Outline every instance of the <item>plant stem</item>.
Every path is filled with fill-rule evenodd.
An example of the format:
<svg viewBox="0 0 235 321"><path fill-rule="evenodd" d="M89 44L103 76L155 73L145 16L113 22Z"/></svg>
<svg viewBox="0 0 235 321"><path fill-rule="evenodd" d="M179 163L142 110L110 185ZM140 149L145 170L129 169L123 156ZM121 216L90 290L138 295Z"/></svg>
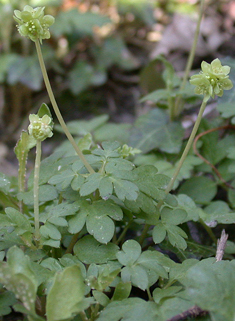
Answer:
<svg viewBox="0 0 235 321"><path fill-rule="evenodd" d="M62 128L65 134L77 153L84 165L87 169L89 173L93 173L95 172L91 166L87 161L82 152L74 140L67 127L61 114L58 106L55 99L50 83L46 69L43 58L39 41L37 39L35 42L38 57L45 84L49 97L55 113Z"/></svg>
<svg viewBox="0 0 235 321"><path fill-rule="evenodd" d="M127 223L122 232L118 238L115 243L117 245L121 242L125 235L128 229L132 223L132 219L129 223Z"/></svg>
<svg viewBox="0 0 235 321"><path fill-rule="evenodd" d="M201 0L199 13L199 17L198 19L193 42L190 53L185 70L184 75L179 91L181 91L185 88L186 82L189 76L190 71L192 66L195 55L198 39L200 31L200 27L202 18L204 12L204 8L205 0ZM181 104L181 96L178 96L175 103L175 115L179 115L182 109Z"/></svg>
<svg viewBox="0 0 235 321"><path fill-rule="evenodd" d="M152 296L149 288L146 289L148 295L149 301L153 301L153 297Z"/></svg>
<svg viewBox="0 0 235 321"><path fill-rule="evenodd" d="M142 247L143 243L147 236L147 234L149 230L150 225L149 224L145 224L144 228L140 237L140 238L139 242Z"/></svg>
<svg viewBox="0 0 235 321"><path fill-rule="evenodd" d="M68 247L65 252L65 254L72 253L74 245L75 245L78 239L79 235L80 232L79 232L75 234L74 234Z"/></svg>
<svg viewBox="0 0 235 321"><path fill-rule="evenodd" d="M84 311L81 311L79 314L82 320L83 321L88 321L88 319Z"/></svg>
<svg viewBox="0 0 235 321"><path fill-rule="evenodd" d="M216 245L218 240L217 239L212 230L201 218L199 221L199 222L204 228L207 232L210 237L215 244Z"/></svg>
<svg viewBox="0 0 235 321"><path fill-rule="evenodd" d="M173 187L175 181L187 156L192 144L198 129L200 123L202 118L203 113L205 109L208 99L208 97L207 97L203 99L198 115L197 119L195 123L192 131L185 148L183 153L180 159L174 174L169 183L165 191L165 197L167 196ZM162 200L158 202L157 208L159 209L163 203L163 200Z"/></svg>
<svg viewBox="0 0 235 321"><path fill-rule="evenodd" d="M35 235L34 235L36 243L38 244L40 239L39 224L39 174L40 170L41 154L41 141L37 140L36 147L36 157L35 161L34 180L34 215L35 231Z"/></svg>

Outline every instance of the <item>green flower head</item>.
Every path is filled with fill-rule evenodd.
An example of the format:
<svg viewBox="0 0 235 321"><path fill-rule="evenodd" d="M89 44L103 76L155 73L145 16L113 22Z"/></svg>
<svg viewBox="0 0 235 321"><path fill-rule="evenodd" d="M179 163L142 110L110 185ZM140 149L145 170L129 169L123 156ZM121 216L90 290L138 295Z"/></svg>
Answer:
<svg viewBox="0 0 235 321"><path fill-rule="evenodd" d="M26 5L23 10L24 11L15 10L14 13L15 14L14 18L17 23L18 23L17 27L21 35L29 38L33 41L36 41L38 38L41 44L42 40L42 39L46 39L50 38L50 35L49 28L54 22L54 17L50 15L44 15L44 11L45 7L39 7L35 8L35 9L28 5Z"/></svg>
<svg viewBox="0 0 235 321"><path fill-rule="evenodd" d="M195 91L196 94L203 94L208 100L211 96L213 99L216 95L220 97L223 95L223 90L227 90L232 89L233 85L228 75L230 71L230 66L222 66L220 60L217 58L209 64L204 61L202 62L201 67L202 71L197 75L193 75L190 80L190 83L196 86Z"/></svg>
<svg viewBox="0 0 235 321"><path fill-rule="evenodd" d="M142 153L140 152L142 151L136 148L133 148L129 146L126 144L122 145L124 146L118 148L118 151L123 158L126 158L130 156L134 156L136 154Z"/></svg>
<svg viewBox="0 0 235 321"><path fill-rule="evenodd" d="M52 129L53 129L53 125L52 118L47 115L44 115L41 119L38 115L34 114L30 114L29 116L30 124L28 127L29 134L33 136L36 140L42 141L49 137L52 137L53 134Z"/></svg>

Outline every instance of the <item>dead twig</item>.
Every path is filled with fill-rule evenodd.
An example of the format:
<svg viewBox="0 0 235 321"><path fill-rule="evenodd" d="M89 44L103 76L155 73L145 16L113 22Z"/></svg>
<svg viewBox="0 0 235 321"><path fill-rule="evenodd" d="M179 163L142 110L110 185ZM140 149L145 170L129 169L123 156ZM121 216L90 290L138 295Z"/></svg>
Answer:
<svg viewBox="0 0 235 321"><path fill-rule="evenodd" d="M223 257L225 248L226 247L226 243L228 238L228 234L226 234L224 229L223 228L220 239L218 240L216 254L216 262L221 261Z"/></svg>
<svg viewBox="0 0 235 321"><path fill-rule="evenodd" d="M189 309L167 320L168 321L178 321L185 320L189 318L201 316L208 314L208 312L203 310L196 306L194 306Z"/></svg>

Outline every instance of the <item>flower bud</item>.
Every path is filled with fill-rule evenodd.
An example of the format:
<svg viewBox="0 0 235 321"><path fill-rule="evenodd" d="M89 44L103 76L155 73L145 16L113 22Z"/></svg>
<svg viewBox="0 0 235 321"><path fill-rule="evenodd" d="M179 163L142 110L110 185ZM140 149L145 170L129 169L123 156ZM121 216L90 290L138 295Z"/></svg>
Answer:
<svg viewBox="0 0 235 321"><path fill-rule="evenodd" d="M120 155L124 158L126 158L130 156L135 156L133 155L137 154L142 152L138 149L136 148L133 148L129 146L126 144L122 145L124 146L118 148L118 151Z"/></svg>
<svg viewBox="0 0 235 321"><path fill-rule="evenodd" d="M208 100L211 96L213 99L216 95L220 97L223 95L223 90L227 90L232 89L233 85L228 75L230 71L230 66L222 66L220 60L217 58L209 64L203 61L201 65L202 71L197 75L193 75L190 80L190 83L196 86L195 91L196 94L201 94L205 96Z"/></svg>
<svg viewBox="0 0 235 321"><path fill-rule="evenodd" d="M49 28L54 22L54 17L50 15L44 15L44 8L46 7L38 7L34 9L30 6L26 5L23 10L24 11L15 10L14 13L15 14L14 18L17 23L18 23L17 27L21 35L29 38L33 41L36 41L38 38L40 42L42 42L42 39L46 39L50 38Z"/></svg>
<svg viewBox="0 0 235 321"><path fill-rule="evenodd" d="M33 136L36 140L42 141L49 137L52 137L53 134L52 129L53 129L53 125L52 118L47 115L44 115L41 119L38 115L34 114L30 114L29 116L30 124L28 127L29 134Z"/></svg>

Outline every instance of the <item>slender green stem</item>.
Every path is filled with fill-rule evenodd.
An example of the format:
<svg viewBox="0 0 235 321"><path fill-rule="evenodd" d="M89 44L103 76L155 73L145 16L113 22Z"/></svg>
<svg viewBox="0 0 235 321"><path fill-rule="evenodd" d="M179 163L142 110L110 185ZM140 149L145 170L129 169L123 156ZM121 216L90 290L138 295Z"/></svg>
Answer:
<svg viewBox="0 0 235 321"><path fill-rule="evenodd" d="M82 152L74 140L67 127L61 114L58 106L55 99L50 83L42 55L41 48L40 44L38 40L36 40L35 43L38 57L43 76L46 88L52 105L55 113L62 128L68 139L74 148L76 152L82 161L84 165L90 173L94 173L95 172L91 166L87 161Z"/></svg>
<svg viewBox="0 0 235 321"><path fill-rule="evenodd" d="M97 303L94 308L91 314L91 316L90 321L92 321L96 320L99 312L99 307L100 307L99 303Z"/></svg>
<svg viewBox="0 0 235 321"><path fill-rule="evenodd" d="M152 296L149 288L146 289L148 295L149 301L153 301L153 297Z"/></svg>
<svg viewBox="0 0 235 321"><path fill-rule="evenodd" d="M196 134L204 112L208 99L208 97L207 97L203 99L198 115L197 119L195 123L192 131L185 148L183 153L180 159L176 169L173 176L170 181L165 191L165 197L167 196L173 187L175 181L178 175L191 147ZM158 203L157 208L159 209L163 203L163 200L162 200Z"/></svg>
<svg viewBox="0 0 235 321"><path fill-rule="evenodd" d="M147 236L147 234L149 230L150 225L149 224L145 224L144 228L140 237L140 238L139 242L142 247L143 243Z"/></svg>
<svg viewBox="0 0 235 321"><path fill-rule="evenodd" d="M41 154L41 141L37 140L36 149L35 169L34 170L34 213L35 231L35 235L34 235L36 243L39 243L40 238L39 225L39 174L40 170Z"/></svg>
<svg viewBox="0 0 235 321"><path fill-rule="evenodd" d="M122 240L124 237L127 231L132 223L132 221L130 221L124 228L122 232L115 243L116 244L118 245Z"/></svg>
<svg viewBox="0 0 235 321"><path fill-rule="evenodd" d="M88 319L84 311L81 311L79 314L82 320L83 321L88 321Z"/></svg>
<svg viewBox="0 0 235 321"><path fill-rule="evenodd" d="M200 223L204 228L207 232L210 237L215 244L216 245L217 245L217 241L218 241L211 228L207 225L206 224L201 218L199 221Z"/></svg>
<svg viewBox="0 0 235 321"><path fill-rule="evenodd" d="M79 233L81 233L79 232L75 234L74 234L68 247L65 252L65 254L72 253L74 245L75 245L79 237Z"/></svg>
<svg viewBox="0 0 235 321"><path fill-rule="evenodd" d="M190 71L192 67L193 62L195 55L198 39L200 32L200 28L202 17L203 17L205 0L201 0L199 13L199 17L198 19L193 42L190 53L185 70L183 79L180 87L180 91L181 91L185 88L186 82L189 76ZM178 96L175 103L175 115L179 115L182 109L180 106L181 104L181 96Z"/></svg>

